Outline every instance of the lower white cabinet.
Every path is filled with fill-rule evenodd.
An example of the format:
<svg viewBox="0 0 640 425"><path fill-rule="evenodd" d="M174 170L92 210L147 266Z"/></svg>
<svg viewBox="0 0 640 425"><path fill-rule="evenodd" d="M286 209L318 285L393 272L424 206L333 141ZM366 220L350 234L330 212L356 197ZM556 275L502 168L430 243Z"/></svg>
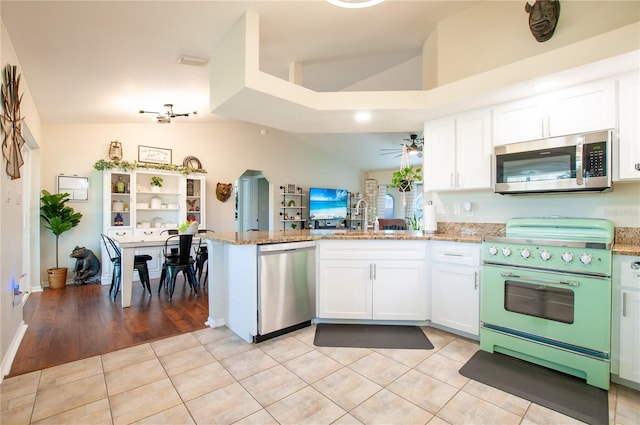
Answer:
<svg viewBox="0 0 640 425"><path fill-rule="evenodd" d="M329 319L358 319L424 321L427 315L426 242L420 241L319 241L319 252L317 293L318 303L318 317Z"/></svg>
<svg viewBox="0 0 640 425"><path fill-rule="evenodd" d="M612 338L612 372L627 381L640 384L640 257L632 256L614 255L613 279Z"/></svg>
<svg viewBox="0 0 640 425"><path fill-rule="evenodd" d="M473 336L479 336L479 285L480 245L475 244L431 241L430 254L431 312L431 322L452 329L460 331Z"/></svg>

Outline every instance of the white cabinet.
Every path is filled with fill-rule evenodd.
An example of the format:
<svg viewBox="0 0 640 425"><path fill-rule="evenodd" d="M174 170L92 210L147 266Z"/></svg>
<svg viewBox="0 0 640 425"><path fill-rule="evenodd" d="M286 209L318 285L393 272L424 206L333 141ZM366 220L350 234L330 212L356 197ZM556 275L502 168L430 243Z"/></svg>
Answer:
<svg viewBox="0 0 640 425"><path fill-rule="evenodd" d="M615 83L612 79L608 81L598 81L516 101L494 106L492 113L493 141L494 146L549 137L615 128L616 124L615 109Z"/></svg>
<svg viewBox="0 0 640 425"><path fill-rule="evenodd" d="M616 374L625 381L630 381L636 384L640 384L640 257L617 255L614 256L613 279L612 338L612 373Z"/></svg>
<svg viewBox="0 0 640 425"><path fill-rule="evenodd" d="M614 157L614 175L617 169L617 180L640 180L640 76L635 72L620 78L618 89L619 113L619 136L617 153Z"/></svg>
<svg viewBox="0 0 640 425"><path fill-rule="evenodd" d="M489 110L479 110L425 123L424 172L424 183L426 191L432 191L487 188L491 188L491 116Z"/></svg>
<svg viewBox="0 0 640 425"><path fill-rule="evenodd" d="M318 282L317 287L318 317L329 319L358 319L424 321L427 315L426 243L421 241L320 241L318 245Z"/></svg>
<svg viewBox="0 0 640 425"><path fill-rule="evenodd" d="M103 171L103 197L104 201L103 218L103 232L111 237L141 238L160 235L163 230L174 229L186 221L198 221L201 229L205 229L206 190L205 175L194 173L187 175L174 171L147 169L138 169L123 171L113 169ZM148 263L151 278L159 277L162 253L162 249L153 249L140 253L151 255L153 260ZM102 282L110 282L112 267L109 257L102 245ZM160 182L161 186L152 186L152 180Z"/></svg>
<svg viewBox="0 0 640 425"><path fill-rule="evenodd" d="M480 246L476 244L458 243L431 241L430 249L431 322L475 337L479 336L479 282Z"/></svg>

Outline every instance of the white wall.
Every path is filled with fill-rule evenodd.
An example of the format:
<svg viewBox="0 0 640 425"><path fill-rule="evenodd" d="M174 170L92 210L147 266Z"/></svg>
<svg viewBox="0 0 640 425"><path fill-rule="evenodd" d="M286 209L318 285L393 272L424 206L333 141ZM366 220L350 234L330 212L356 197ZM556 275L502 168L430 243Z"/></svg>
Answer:
<svg viewBox="0 0 640 425"><path fill-rule="evenodd" d="M495 194L490 190L425 193L425 201L432 200L437 208L439 222L471 222L504 223L512 217L529 217L560 216L594 218L605 218L610 220L618 227L640 227L640 182L614 182L614 190L609 192L532 195L520 195L514 196ZM472 203L473 215L468 217L462 208L459 215L455 215L456 204L462 205L466 200Z"/></svg>
<svg viewBox="0 0 640 425"><path fill-rule="evenodd" d="M25 76L21 76L20 91L24 96L21 105L21 115L26 118L24 131L29 134L29 143L32 150L30 157L32 173L25 176L27 166L21 167L21 179L11 180L5 171L6 161L2 156L0 171L0 232L2 236L0 240L0 359L1 368L0 381L3 375L8 373L22 334L25 330L21 304L13 305L13 285L19 283L22 275L28 272L31 286L36 286L39 279L39 247L38 243L39 221L39 185L35 184L35 191L26 203L22 198L25 179L37 178L39 171L39 162L38 143L41 139L41 130L39 117L32 99ZM0 40L0 63L2 70L6 64L17 65L18 74L22 74L21 68L9 36L2 22ZM32 223L31 234L25 236L32 242L31 263L31 270L22 262L23 236L26 223ZM25 210L25 205L30 205L30 210Z"/></svg>
<svg viewBox="0 0 640 425"><path fill-rule="evenodd" d="M640 1L561 1L560 17L553 38L542 43L536 41L530 31L524 1L486 1L447 20L440 22L423 46L423 71L433 73L435 65L437 76L430 75L423 78L424 89L444 85L477 74L544 53L630 24L640 20Z"/></svg>
<svg viewBox="0 0 640 425"><path fill-rule="evenodd" d="M278 188L281 184L291 183L300 186L338 187L356 191L360 190L362 176L360 171L325 153L307 145L299 143L292 135L268 128L267 135L261 136L261 126L241 123L189 124L176 120L170 124L66 125L50 125L43 127L48 145L43 149L42 188L54 191L57 174L75 174L90 177L90 203L77 202L69 204L84 215L79 225L60 237L60 266L73 267L74 260L67 257L75 245L85 246L99 255L100 247L99 235L102 229L102 173L93 169L93 164L100 159L108 159L109 142L117 139L122 143L124 160L136 161L138 144L172 149L172 163L181 164L184 157L191 155L198 157L206 170L207 194L206 227L217 232L234 231L234 206L233 195L225 204L215 198L215 187L218 182L232 183L247 170L261 170L267 179ZM53 252L54 243L53 234L42 235L42 260L43 270L55 264ZM274 229L279 229L279 212L274 210Z"/></svg>

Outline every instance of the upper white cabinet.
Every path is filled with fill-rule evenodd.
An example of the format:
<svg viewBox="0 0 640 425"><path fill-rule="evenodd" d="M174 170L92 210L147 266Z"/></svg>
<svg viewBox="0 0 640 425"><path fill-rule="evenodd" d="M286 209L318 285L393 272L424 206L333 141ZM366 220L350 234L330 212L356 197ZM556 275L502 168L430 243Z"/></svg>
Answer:
<svg viewBox="0 0 640 425"><path fill-rule="evenodd" d="M619 135L617 155L614 156L614 164L618 163L613 170L618 170L617 175L617 180L636 180L640 179L640 75L636 72L620 77L618 90L619 110Z"/></svg>
<svg viewBox="0 0 640 425"><path fill-rule="evenodd" d="M425 139L424 156L424 185L426 191L434 191L487 188L491 188L491 116L489 110L479 110L425 123L424 135Z"/></svg>
<svg viewBox="0 0 640 425"><path fill-rule="evenodd" d="M493 109L493 146L550 137L614 128L616 124L615 81L611 80L590 83L542 95L497 105Z"/></svg>
<svg viewBox="0 0 640 425"><path fill-rule="evenodd" d="M412 320L417 321L427 320L426 243L421 241L319 241L318 282L317 287L318 317L332 319Z"/></svg>

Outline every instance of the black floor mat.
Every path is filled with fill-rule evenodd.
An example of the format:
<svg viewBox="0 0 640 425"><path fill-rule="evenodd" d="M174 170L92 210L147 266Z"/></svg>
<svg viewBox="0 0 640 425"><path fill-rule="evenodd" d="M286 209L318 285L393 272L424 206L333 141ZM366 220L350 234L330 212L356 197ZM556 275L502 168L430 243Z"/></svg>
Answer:
<svg viewBox="0 0 640 425"><path fill-rule="evenodd" d="M344 324L317 324L314 342L315 346L340 347L379 348L404 349L433 349L434 347L420 327L414 326L380 325Z"/></svg>
<svg viewBox="0 0 640 425"><path fill-rule="evenodd" d="M483 351L478 351L458 372L464 376L520 397L589 424L608 424L608 392L599 388L589 385L582 379L499 353L490 353Z"/></svg>

